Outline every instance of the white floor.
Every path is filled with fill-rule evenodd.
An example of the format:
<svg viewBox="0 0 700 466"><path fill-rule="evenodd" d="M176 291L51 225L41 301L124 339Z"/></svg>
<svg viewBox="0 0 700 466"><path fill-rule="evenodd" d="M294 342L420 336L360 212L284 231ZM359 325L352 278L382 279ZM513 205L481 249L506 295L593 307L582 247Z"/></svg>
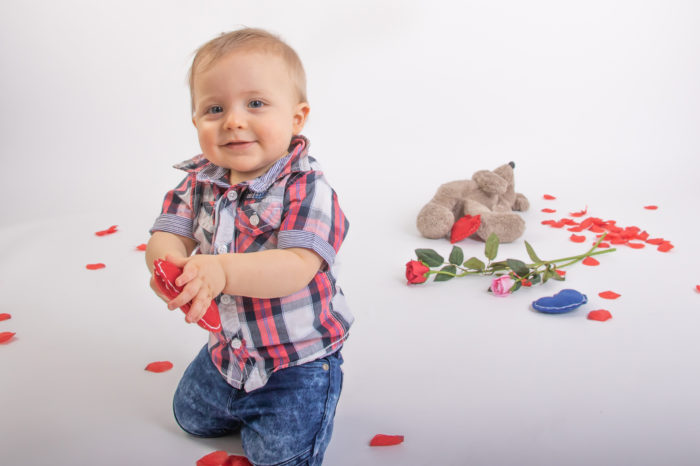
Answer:
<svg viewBox="0 0 700 466"><path fill-rule="evenodd" d="M214 34L244 24L272 28L298 49L309 74L312 117L306 132L352 223L339 257L341 284L358 319L344 351L345 384L325 465L691 465L700 463L700 337L700 284L697 207L700 106L699 8L688 2L593 2L576 9L557 2L466 2L456 10L449 2L348 2L332 9L323 2L274 2L244 7L216 1L206 8L183 2L114 2L106 12L85 1L0 7L1 57L10 72L0 75L4 204L0 221L0 312L13 314L0 328L17 336L0 347L0 465L189 465L215 449L242 454L239 438L199 440L180 432L171 415L171 397L180 376L205 339L204 332L166 309L148 289L143 254L133 248L145 241L163 194L181 176L168 166L196 153L196 139L187 119L188 95L183 83L190 51ZM477 277L407 287L402 273L415 248L430 247L448 255L450 242L421 239L414 226L415 215L440 184L512 160L516 163L516 188L531 199L524 238L502 247L499 256L527 259L523 239L532 244L541 257L550 259L582 253L588 245L570 242L568 233L539 223L587 207L590 215L641 228L674 243L669 253L620 246L596 267L570 266L566 282L549 282L500 299L487 294L489 279ZM571 313L552 317L531 310L531 301L570 287L587 294L590 303ZM368 441L377 433L405 435L403 445L371 449ZM146 363L170 359L175 368L159 375L143 371ZM601 323L585 319L591 309L609 309L614 319ZM468 239L461 243L467 255L482 256L483 244ZM93 232L118 224L119 233L101 238ZM613 302L597 296L608 289L623 295ZM106 269L88 272L84 264L104 261ZM546 206L559 210L555 215L541 213Z"/></svg>

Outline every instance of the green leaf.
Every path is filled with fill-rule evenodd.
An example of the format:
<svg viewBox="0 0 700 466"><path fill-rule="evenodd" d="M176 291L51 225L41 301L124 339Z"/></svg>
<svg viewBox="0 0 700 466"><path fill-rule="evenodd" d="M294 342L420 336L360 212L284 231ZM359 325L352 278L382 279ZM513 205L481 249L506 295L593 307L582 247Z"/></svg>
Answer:
<svg viewBox="0 0 700 466"><path fill-rule="evenodd" d="M565 281L565 277L562 276L557 273L555 272L557 271L553 271L551 278L557 281Z"/></svg>
<svg viewBox="0 0 700 466"><path fill-rule="evenodd" d="M541 280L541 275L539 274L535 274L530 278L530 282L534 285L540 282Z"/></svg>
<svg viewBox="0 0 700 466"><path fill-rule="evenodd" d="M558 275L553 272L548 267L543 273L542 282L545 283L551 278L553 274Z"/></svg>
<svg viewBox="0 0 700 466"><path fill-rule="evenodd" d="M493 260L496 256L498 251L499 244L499 240L498 236L494 233L489 235L486 241L485 248L485 255L489 260Z"/></svg>
<svg viewBox="0 0 700 466"><path fill-rule="evenodd" d="M524 277L529 274L530 270L525 263L519 260L515 259L507 259L506 262L508 266L512 271L520 277Z"/></svg>
<svg viewBox="0 0 700 466"><path fill-rule="evenodd" d="M521 288L521 283L520 281L516 281L511 287L509 291L512 293L512 292L516 291Z"/></svg>
<svg viewBox="0 0 700 466"><path fill-rule="evenodd" d="M454 246L449 257L449 260L450 264L459 265L464 261L464 255L463 251L460 247L456 246Z"/></svg>
<svg viewBox="0 0 700 466"><path fill-rule="evenodd" d="M508 268L507 263L506 261L499 261L497 262L492 262L490 265L491 270L494 271L504 270Z"/></svg>
<svg viewBox="0 0 700 466"><path fill-rule="evenodd" d="M543 262L536 254L534 250L530 244L526 241L525 240L525 244L527 252L530 258L534 263L539 264Z"/></svg>
<svg viewBox="0 0 700 466"><path fill-rule="evenodd" d="M444 258L432 249L416 249L415 252L418 259L430 267L436 267L442 265L444 262Z"/></svg>
<svg viewBox="0 0 700 466"><path fill-rule="evenodd" d="M482 261L475 257L473 257L462 264L467 268L473 270L477 270L482 271L485 269L485 265Z"/></svg>
<svg viewBox="0 0 700 466"><path fill-rule="evenodd" d="M434 281L438 282L442 281L446 281L451 279L455 277L454 276L440 273L437 273L435 277ZM456 266L454 265L448 265L439 270L442 272L448 272L452 274L456 274Z"/></svg>

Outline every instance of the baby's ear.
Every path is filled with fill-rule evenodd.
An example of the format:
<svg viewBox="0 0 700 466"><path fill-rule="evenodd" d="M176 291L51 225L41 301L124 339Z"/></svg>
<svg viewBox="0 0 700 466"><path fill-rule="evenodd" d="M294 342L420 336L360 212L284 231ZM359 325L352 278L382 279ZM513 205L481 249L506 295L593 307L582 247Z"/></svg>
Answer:
<svg viewBox="0 0 700 466"><path fill-rule="evenodd" d="M293 118L293 130L294 134L298 134L302 131L308 116L310 109L310 105L306 102L302 102L297 105Z"/></svg>
<svg viewBox="0 0 700 466"><path fill-rule="evenodd" d="M192 122L196 129L197 125L194 115L192 117Z"/></svg>

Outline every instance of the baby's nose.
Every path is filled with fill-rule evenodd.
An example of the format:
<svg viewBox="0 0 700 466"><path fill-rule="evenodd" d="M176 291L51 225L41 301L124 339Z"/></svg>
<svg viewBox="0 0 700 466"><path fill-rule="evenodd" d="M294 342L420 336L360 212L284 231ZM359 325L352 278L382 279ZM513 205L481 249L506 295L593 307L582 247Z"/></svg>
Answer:
<svg viewBox="0 0 700 466"><path fill-rule="evenodd" d="M225 125L226 129L237 129L245 127L246 122L244 112L236 109L231 109L228 113L225 120Z"/></svg>

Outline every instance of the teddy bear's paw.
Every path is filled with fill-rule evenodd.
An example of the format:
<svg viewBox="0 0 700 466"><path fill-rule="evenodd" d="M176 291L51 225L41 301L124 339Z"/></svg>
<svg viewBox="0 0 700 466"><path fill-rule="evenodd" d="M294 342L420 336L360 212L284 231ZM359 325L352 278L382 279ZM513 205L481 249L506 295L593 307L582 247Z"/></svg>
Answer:
<svg viewBox="0 0 700 466"><path fill-rule="evenodd" d="M509 243L514 241L522 235L525 230L525 222L519 215L512 213L492 213L481 216L481 224L476 234L484 241L492 234L496 234L501 243Z"/></svg>
<svg viewBox="0 0 700 466"><path fill-rule="evenodd" d="M429 202L419 213L417 219L417 227L419 231L424 237L432 239L437 239L446 237L449 233L455 221L454 215L451 210L443 206Z"/></svg>

